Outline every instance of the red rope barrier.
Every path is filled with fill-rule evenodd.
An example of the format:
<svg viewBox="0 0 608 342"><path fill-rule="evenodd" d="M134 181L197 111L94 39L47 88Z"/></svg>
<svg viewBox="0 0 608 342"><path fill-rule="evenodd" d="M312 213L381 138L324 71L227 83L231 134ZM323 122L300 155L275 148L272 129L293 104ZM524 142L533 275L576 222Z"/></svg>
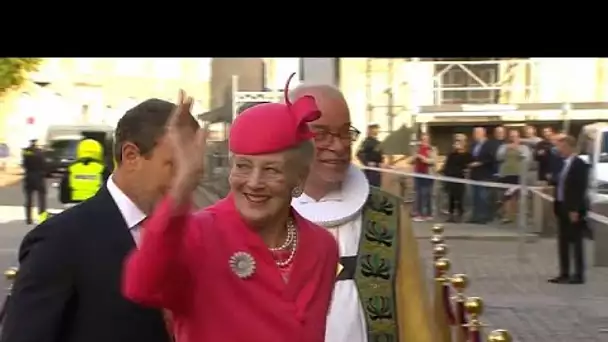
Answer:
<svg viewBox="0 0 608 342"><path fill-rule="evenodd" d="M442 296L445 311L446 309L446 315L448 319L449 324L453 326L454 325L456 324L456 320L454 314L451 302L450 289L449 285L445 284L442 287L443 291Z"/></svg>
<svg viewBox="0 0 608 342"><path fill-rule="evenodd" d="M481 332L479 329L475 329L470 331L470 342L482 342L481 336Z"/></svg>
<svg viewBox="0 0 608 342"><path fill-rule="evenodd" d="M466 311L464 306L464 302L459 300L456 304L456 312L457 318L462 330L462 332L465 336L469 335L469 330L467 326L465 326L467 323Z"/></svg>

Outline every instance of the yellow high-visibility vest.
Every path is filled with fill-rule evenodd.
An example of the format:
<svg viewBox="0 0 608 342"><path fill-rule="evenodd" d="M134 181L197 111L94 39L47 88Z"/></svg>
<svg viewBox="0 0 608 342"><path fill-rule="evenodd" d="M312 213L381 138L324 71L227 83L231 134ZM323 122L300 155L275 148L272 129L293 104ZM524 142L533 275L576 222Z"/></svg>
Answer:
<svg viewBox="0 0 608 342"><path fill-rule="evenodd" d="M86 164L81 162L77 162L68 167L69 179L69 186L71 190L71 199L74 201L83 201L93 196L103 184L103 177L104 165L101 163L93 161Z"/></svg>
<svg viewBox="0 0 608 342"><path fill-rule="evenodd" d="M60 213L61 212L53 209L49 209L52 211L47 211L40 213L37 220L37 224L40 224L49 219L52 217L53 217Z"/></svg>

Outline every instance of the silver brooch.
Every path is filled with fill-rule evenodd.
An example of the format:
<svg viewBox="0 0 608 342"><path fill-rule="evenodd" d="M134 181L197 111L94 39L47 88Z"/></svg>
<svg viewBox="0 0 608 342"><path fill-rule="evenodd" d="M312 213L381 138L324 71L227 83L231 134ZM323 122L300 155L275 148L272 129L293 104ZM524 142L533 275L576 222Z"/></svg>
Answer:
<svg viewBox="0 0 608 342"><path fill-rule="evenodd" d="M248 278L254 274L256 266L256 263L254 259L249 253L243 252L237 252L230 257L229 264L232 270L239 278L244 279Z"/></svg>

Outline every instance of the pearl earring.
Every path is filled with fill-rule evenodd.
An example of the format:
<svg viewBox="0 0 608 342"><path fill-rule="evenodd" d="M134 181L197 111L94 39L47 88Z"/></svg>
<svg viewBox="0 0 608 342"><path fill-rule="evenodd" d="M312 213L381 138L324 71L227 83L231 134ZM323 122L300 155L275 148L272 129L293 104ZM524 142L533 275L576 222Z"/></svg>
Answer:
<svg viewBox="0 0 608 342"><path fill-rule="evenodd" d="M301 187L297 186L296 187L292 189L292 197L296 198L301 196L303 193L303 191Z"/></svg>

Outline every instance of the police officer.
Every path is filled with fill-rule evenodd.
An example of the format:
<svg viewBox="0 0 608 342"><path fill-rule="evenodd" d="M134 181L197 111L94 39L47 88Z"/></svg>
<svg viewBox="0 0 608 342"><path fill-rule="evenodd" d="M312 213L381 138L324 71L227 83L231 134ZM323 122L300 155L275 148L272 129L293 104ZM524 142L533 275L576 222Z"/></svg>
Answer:
<svg viewBox="0 0 608 342"><path fill-rule="evenodd" d="M33 224L32 215L32 203L34 192L37 192L38 202L38 213L41 214L46 211L46 186L45 177L47 170L47 166L43 152L36 146L37 140L32 138L30 141L30 145L22 150L22 165L25 171L24 183L25 205L26 224Z"/></svg>
<svg viewBox="0 0 608 342"><path fill-rule="evenodd" d="M377 137L379 132L379 125L374 123L369 125L368 125L366 138L362 143L358 152L357 157L364 166L376 167L377 168L382 167L383 157L383 153L380 147L380 142ZM381 185L381 173L373 170L365 170L365 173L371 186L380 187Z"/></svg>
<svg viewBox="0 0 608 342"><path fill-rule="evenodd" d="M77 148L76 161L70 165L60 184L60 201L65 204L73 204L82 202L88 199L94 195L109 177L110 173L110 169L105 165L104 161L103 146L95 140L91 139L85 139L79 143Z"/></svg>

